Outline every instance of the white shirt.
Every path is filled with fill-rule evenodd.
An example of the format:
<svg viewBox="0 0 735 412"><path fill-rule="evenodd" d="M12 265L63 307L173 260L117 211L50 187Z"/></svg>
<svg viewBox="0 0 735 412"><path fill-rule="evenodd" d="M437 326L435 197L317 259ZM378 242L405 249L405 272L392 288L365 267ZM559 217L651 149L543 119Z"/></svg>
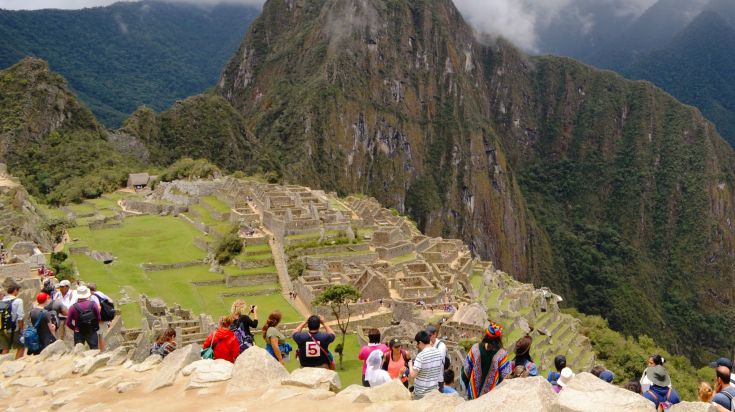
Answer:
<svg viewBox="0 0 735 412"><path fill-rule="evenodd" d="M442 366L442 371L444 368L444 363L447 355L448 349L445 343L444 343L437 338L433 345L441 354ZM443 371L440 376L439 383L443 383L444 382Z"/></svg>
<svg viewBox="0 0 735 412"><path fill-rule="evenodd" d="M439 350L431 346L427 346L417 355L413 363L414 368L418 373L414 380L414 398L419 399L428 393L437 389L440 378L443 374L443 359Z"/></svg>
<svg viewBox="0 0 735 412"><path fill-rule="evenodd" d="M57 300L61 301L64 306L67 310L76 303L78 300L76 292L70 289L66 295L62 295L58 289L54 295L53 300Z"/></svg>
<svg viewBox="0 0 735 412"><path fill-rule="evenodd" d="M23 304L23 300L15 297L11 295L6 295L8 296L3 297L2 301L12 301L11 306L11 320L15 325L15 330L18 330L18 321L23 319L24 315Z"/></svg>

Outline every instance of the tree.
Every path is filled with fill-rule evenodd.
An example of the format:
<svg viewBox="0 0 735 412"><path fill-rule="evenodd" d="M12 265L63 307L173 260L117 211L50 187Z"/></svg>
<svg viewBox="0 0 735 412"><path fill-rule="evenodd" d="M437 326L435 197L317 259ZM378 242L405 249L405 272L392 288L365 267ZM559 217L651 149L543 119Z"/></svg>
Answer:
<svg viewBox="0 0 735 412"><path fill-rule="evenodd" d="M233 258L241 253L243 249L243 244L242 240L239 236L239 232L238 228L234 228L225 235L217 245L215 249L215 257L218 263L222 265L229 263Z"/></svg>
<svg viewBox="0 0 735 412"><path fill-rule="evenodd" d="M349 326L351 314L350 305L359 299L360 295L359 291L352 285L332 285L321 293L318 297L313 300L312 304L316 306L329 306L337 321L338 327L341 332L341 343L334 349L339 355L339 367L343 371L343 350L345 343L346 334ZM342 317L343 309L346 314L346 319Z"/></svg>

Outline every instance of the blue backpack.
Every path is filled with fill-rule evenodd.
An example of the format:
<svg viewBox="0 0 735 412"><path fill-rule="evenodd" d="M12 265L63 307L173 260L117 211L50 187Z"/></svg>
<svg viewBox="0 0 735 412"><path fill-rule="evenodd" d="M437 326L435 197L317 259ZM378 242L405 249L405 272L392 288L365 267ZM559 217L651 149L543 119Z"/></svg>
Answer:
<svg viewBox="0 0 735 412"><path fill-rule="evenodd" d="M38 329L40 325L42 320L46 318L47 311L43 310L40 315L35 324L29 324L23 332L22 339L24 345L28 350L29 353L38 353L41 349L41 345L40 338L38 334Z"/></svg>

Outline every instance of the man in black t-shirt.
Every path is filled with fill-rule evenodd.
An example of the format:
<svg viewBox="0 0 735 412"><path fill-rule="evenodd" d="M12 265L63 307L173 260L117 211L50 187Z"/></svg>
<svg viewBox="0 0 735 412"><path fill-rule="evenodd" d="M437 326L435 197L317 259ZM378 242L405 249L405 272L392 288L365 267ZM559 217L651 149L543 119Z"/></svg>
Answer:
<svg viewBox="0 0 735 412"><path fill-rule="evenodd" d="M330 368L330 365L333 361L329 352L329 344L335 340L335 334L331 327L325 323L323 317L312 315L298 326L293 333L292 338L297 344L299 349L299 360L302 367L317 367ZM319 331L321 325L325 328L326 332ZM308 327L309 332L302 332L304 327Z"/></svg>

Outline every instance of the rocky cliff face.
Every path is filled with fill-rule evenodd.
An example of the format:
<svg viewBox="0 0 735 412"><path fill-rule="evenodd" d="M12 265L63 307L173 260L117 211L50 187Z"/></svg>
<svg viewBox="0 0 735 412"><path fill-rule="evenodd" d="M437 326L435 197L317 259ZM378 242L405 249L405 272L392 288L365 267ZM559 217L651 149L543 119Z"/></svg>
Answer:
<svg viewBox="0 0 735 412"><path fill-rule="evenodd" d="M701 358L724 348L732 317L715 311L731 302L735 240L731 219L733 208L733 152L699 113L648 84L628 82L611 73L598 71L564 58L527 58L502 41L492 42L476 38L450 1L292 0L267 2L261 15L224 71L217 89L245 118L248 127L285 179L344 192L365 192L413 216L428 234L460 236L478 253L519 278L553 286L584 311L607 315L613 326L633 334L652 334L680 351L689 350L682 342L697 341Z"/></svg>

